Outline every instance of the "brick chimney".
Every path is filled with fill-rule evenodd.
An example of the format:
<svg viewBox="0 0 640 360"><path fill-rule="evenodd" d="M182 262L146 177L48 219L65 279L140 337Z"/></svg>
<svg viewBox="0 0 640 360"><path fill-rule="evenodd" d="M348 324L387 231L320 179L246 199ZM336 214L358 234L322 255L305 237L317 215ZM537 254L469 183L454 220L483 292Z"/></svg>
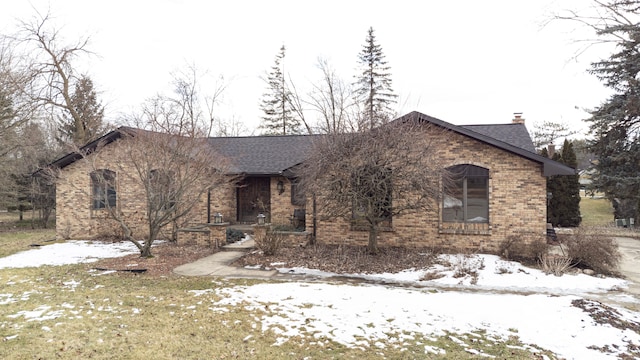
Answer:
<svg viewBox="0 0 640 360"><path fill-rule="evenodd" d="M522 114L521 112L518 112L514 113L514 118L512 121L513 124L524 124L526 119L522 118Z"/></svg>
<svg viewBox="0 0 640 360"><path fill-rule="evenodd" d="M547 149L548 157L551 158L552 158L555 153L555 145L553 143L549 143L551 144L548 144Z"/></svg>

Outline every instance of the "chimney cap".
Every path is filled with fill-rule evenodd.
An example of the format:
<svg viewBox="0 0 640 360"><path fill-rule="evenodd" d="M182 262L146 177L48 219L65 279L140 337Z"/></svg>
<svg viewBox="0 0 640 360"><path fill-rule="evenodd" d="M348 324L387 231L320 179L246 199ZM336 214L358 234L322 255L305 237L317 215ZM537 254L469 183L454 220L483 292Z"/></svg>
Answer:
<svg viewBox="0 0 640 360"><path fill-rule="evenodd" d="M514 112L513 114L514 116L514 120L513 118L512 123L517 124L524 124L526 119L522 118L522 112Z"/></svg>

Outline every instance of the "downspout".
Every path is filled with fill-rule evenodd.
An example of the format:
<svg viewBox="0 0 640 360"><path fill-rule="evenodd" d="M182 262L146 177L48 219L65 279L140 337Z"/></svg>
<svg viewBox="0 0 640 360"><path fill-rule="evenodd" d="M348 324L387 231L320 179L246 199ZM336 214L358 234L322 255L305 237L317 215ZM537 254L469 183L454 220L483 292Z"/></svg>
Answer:
<svg viewBox="0 0 640 360"><path fill-rule="evenodd" d="M211 190L208 190L207 195L207 223L210 224L211 224Z"/></svg>
<svg viewBox="0 0 640 360"><path fill-rule="evenodd" d="M316 200L316 196L314 192L313 197L312 205L313 219L313 231L312 238L313 236L313 241L315 244L317 233L317 213Z"/></svg>

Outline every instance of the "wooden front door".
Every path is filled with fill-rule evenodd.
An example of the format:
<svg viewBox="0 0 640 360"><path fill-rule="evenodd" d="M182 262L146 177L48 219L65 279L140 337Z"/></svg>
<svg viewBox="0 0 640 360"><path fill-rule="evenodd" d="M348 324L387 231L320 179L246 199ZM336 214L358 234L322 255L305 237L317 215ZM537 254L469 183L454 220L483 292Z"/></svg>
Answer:
<svg viewBox="0 0 640 360"><path fill-rule="evenodd" d="M238 222L251 224L256 223L258 214L262 213L269 217L270 207L270 177L248 177L243 180L237 190L237 207L238 211L237 218Z"/></svg>

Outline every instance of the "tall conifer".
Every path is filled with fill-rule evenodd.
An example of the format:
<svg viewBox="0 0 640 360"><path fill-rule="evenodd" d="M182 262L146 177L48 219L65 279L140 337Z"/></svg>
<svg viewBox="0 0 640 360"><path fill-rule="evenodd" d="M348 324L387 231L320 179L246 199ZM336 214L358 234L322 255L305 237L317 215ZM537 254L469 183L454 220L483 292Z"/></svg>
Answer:
<svg viewBox="0 0 640 360"><path fill-rule="evenodd" d="M356 77L356 92L358 99L363 105L363 112L362 116L369 128L373 128L381 124L388 122L394 115L391 105L396 103L396 96L393 92L390 68L387 64L382 48L376 41L374 30L371 26L368 31L367 37L361 51L358 56L358 61L359 73Z"/></svg>
<svg viewBox="0 0 640 360"><path fill-rule="evenodd" d="M275 62L267 76L267 91L263 96L260 107L264 114L262 120L260 127L265 135L280 135L301 134L301 123L300 119L296 117L291 104L291 93L287 86L284 69L285 46L283 45L276 57Z"/></svg>

